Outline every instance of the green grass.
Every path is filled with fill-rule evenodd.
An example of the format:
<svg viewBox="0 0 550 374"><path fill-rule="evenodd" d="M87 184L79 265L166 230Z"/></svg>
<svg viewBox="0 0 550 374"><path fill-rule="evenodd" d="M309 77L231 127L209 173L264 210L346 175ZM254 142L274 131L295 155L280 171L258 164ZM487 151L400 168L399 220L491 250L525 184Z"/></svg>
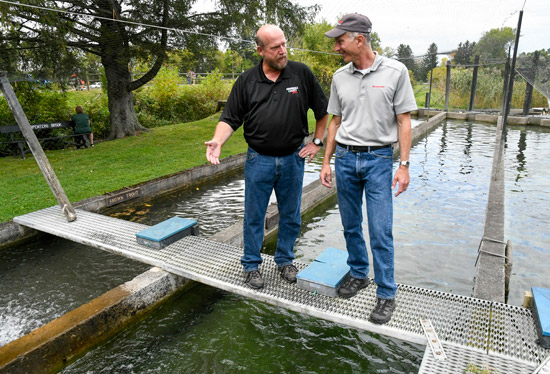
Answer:
<svg viewBox="0 0 550 374"><path fill-rule="evenodd" d="M219 117L218 113L210 117L196 122L159 127L138 136L98 143L92 148L77 150L69 149L45 152L71 203L99 195L187 169L206 163L204 142L211 139ZM58 204L31 153L30 153L25 160L13 157L0 157L0 222L6 222L19 215ZM246 151L247 146L242 135L242 126L222 148L222 158L241 153ZM309 117L310 132L314 127L315 123L310 110Z"/></svg>

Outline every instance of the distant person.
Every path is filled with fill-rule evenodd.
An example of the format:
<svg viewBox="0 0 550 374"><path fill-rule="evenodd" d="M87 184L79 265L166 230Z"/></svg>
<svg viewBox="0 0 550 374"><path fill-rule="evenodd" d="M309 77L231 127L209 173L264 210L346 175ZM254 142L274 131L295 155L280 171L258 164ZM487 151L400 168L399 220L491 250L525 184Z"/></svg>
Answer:
<svg viewBox="0 0 550 374"><path fill-rule="evenodd" d="M86 135L88 136L91 147L94 147L93 134L92 132L90 119L88 115L82 111L84 110L80 105L75 108L76 113L71 118L72 123L73 121L74 126L74 130L75 134L80 135Z"/></svg>
<svg viewBox="0 0 550 374"><path fill-rule="evenodd" d="M190 85L192 81L193 72L190 70L188 70L187 73L187 84Z"/></svg>
<svg viewBox="0 0 550 374"><path fill-rule="evenodd" d="M241 262L244 272L244 283L255 289L264 288L264 281L259 267L262 262L261 252L264 236L266 210L273 190L276 196L279 210L279 223L277 245L274 260L278 267L281 276L287 283L295 283L298 270L293 264L295 242L301 229L301 216L300 209L304 172L305 158L309 158L308 163L321 148L328 117L326 109L327 99L318 81L306 65L288 60L285 35L279 27L272 25L264 25L256 33L257 52L263 57L260 63L239 76L233 87L212 139L206 142L206 159L213 164L218 164L222 146L239 127L243 126L245 139L249 146L245 166L245 206L243 230L244 252ZM309 131L307 113L311 107L316 119L314 140L305 146L303 142Z"/></svg>
<svg viewBox="0 0 550 374"><path fill-rule="evenodd" d="M348 254L347 262L350 268L350 278L338 289L339 296L343 298L353 297L362 289L368 286L369 259L362 227L363 218L362 205L365 198L368 221L368 230L373 261L374 280L377 285L377 303L370 315L371 322L382 324L389 321L395 308L395 299L397 288L394 278L393 212L392 189L399 185L396 197L406 190L409 184L409 155L411 143L411 127L410 112L417 108L407 69L401 62L384 57L373 51L370 44L371 22L366 16L356 13L343 16L335 28L324 34L335 39L334 51L341 54L347 65L337 70L333 75L328 111L333 116L329 126L326 148L320 178L323 185L331 188L332 182L330 160L335 153L335 173L337 185L337 198ZM399 140L400 162L392 182L393 149L391 145Z"/></svg>

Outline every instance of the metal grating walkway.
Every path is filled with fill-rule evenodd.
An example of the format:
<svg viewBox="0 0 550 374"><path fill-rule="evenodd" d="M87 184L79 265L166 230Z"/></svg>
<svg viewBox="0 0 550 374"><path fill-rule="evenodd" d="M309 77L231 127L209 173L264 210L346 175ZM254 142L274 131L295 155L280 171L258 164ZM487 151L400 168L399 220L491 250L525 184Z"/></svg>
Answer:
<svg viewBox="0 0 550 374"><path fill-rule="evenodd" d="M101 249L161 268L171 273L240 295L305 314L353 327L423 345L427 342L418 319L429 318L446 350L447 360L443 362L434 360L428 347L420 371L424 373L457 373L457 367L468 366L466 358L479 367L488 363L499 372L530 373L550 354L550 350L543 349L536 343L537 335L530 310L514 306L399 284L396 300L398 305L391 321L383 326L368 322L368 316L375 303L375 287L369 287L350 299L331 298L302 290L281 280L272 256L263 255L262 272L267 285L261 290L253 290L242 284L241 248L220 243L194 236L188 236L160 250L137 245L135 234L148 226L76 209L78 220L68 223L57 205L49 208L14 218L16 223L89 246ZM303 269L307 264L295 261L298 270Z"/></svg>

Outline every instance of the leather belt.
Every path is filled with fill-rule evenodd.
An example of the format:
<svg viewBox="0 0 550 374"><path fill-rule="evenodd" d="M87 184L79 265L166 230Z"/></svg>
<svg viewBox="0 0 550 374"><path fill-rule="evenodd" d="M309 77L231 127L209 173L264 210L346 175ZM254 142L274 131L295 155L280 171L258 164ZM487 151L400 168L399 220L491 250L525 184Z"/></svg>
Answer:
<svg viewBox="0 0 550 374"><path fill-rule="evenodd" d="M344 148L349 151L354 152L369 152L380 149L391 147L391 145L373 146L359 146L345 145L337 142L337 145Z"/></svg>

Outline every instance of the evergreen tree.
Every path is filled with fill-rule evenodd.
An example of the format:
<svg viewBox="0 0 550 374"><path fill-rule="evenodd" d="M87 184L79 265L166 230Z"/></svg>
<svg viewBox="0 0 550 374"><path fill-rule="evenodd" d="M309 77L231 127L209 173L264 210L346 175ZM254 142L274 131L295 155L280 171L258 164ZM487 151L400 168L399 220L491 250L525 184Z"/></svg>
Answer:
<svg viewBox="0 0 550 374"><path fill-rule="evenodd" d="M453 62L458 65L466 65L472 63L474 59L474 49L477 42L471 42L467 41L464 43L460 42L454 57Z"/></svg>
<svg viewBox="0 0 550 374"><path fill-rule="evenodd" d="M397 49L397 59L404 64L407 68L409 70L415 73L417 68L416 67L415 59L411 48L409 45L400 44Z"/></svg>
<svg viewBox="0 0 550 374"><path fill-rule="evenodd" d="M418 70L419 75L416 78L420 81L425 81L429 79L427 75L432 69L438 66L438 56L437 58L438 49L437 45L433 42L429 47L425 55L422 60L420 68Z"/></svg>

